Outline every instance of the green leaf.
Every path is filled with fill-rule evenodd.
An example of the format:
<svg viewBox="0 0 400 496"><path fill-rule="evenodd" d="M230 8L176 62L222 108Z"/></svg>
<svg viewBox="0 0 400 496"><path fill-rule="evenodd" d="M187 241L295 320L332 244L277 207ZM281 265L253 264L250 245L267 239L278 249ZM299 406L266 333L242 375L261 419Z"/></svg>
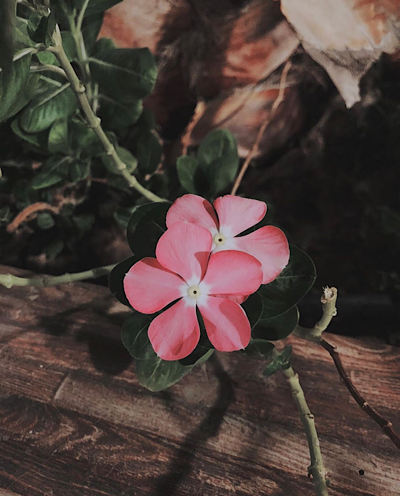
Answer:
<svg viewBox="0 0 400 496"><path fill-rule="evenodd" d="M262 357L264 358L268 356L274 348L274 344L262 339L251 339L249 344L244 351L248 355L256 357Z"/></svg>
<svg viewBox="0 0 400 496"><path fill-rule="evenodd" d="M144 173L149 174L153 173L156 169L160 162L162 154L162 147L157 137L151 132L147 133L140 133L137 137L135 149L136 156L137 156L140 168Z"/></svg>
<svg viewBox="0 0 400 496"><path fill-rule="evenodd" d="M251 327L251 329L255 328L258 324L262 315L263 311L263 304L261 296L257 292L248 297L246 301L241 305L245 312L249 320Z"/></svg>
<svg viewBox="0 0 400 496"><path fill-rule="evenodd" d="M292 346L288 346L272 360L272 362L264 369L263 375L269 377L275 373L279 370L288 368L290 365L290 361L292 350Z"/></svg>
<svg viewBox="0 0 400 496"><path fill-rule="evenodd" d="M48 148L49 152L54 154L59 153L67 154L71 153L71 149L69 144L68 135L68 119L59 119L51 126L48 137Z"/></svg>
<svg viewBox="0 0 400 496"><path fill-rule="evenodd" d="M155 60L150 51L146 48L138 49L120 49L106 50L90 60L91 75L108 96L122 102L132 103L149 95L152 91L154 87L157 75L157 69Z"/></svg>
<svg viewBox="0 0 400 496"><path fill-rule="evenodd" d="M27 29L27 31L32 41L43 44L48 47L52 44L52 37L55 30L56 22L54 12L50 12L48 16L44 15L38 11L34 11L29 18Z"/></svg>
<svg viewBox="0 0 400 496"><path fill-rule="evenodd" d="M37 190L46 188L54 185L60 182L64 179L68 169L68 165L70 161L70 157L56 155L49 158L41 169L37 176L34 177L31 184L33 189Z"/></svg>
<svg viewBox="0 0 400 496"><path fill-rule="evenodd" d="M16 135L20 138L34 146L40 149L46 149L48 142L48 135L47 131L39 133L32 134L26 133L20 128L18 118L13 120L11 124L11 128Z"/></svg>
<svg viewBox="0 0 400 496"><path fill-rule="evenodd" d="M202 142L199 148L197 155L198 160L202 164L202 168L209 180L211 188L210 194L214 195L223 190L234 181L238 171L239 163L236 140L231 132L227 130L214 130L207 135Z"/></svg>
<svg viewBox="0 0 400 496"><path fill-rule="evenodd" d="M138 163L137 159L134 157L130 151L122 147L116 146L116 150L117 154L127 167L127 168L130 173L134 172L137 167ZM103 163L109 171L115 174L118 174L118 171L112 157L104 153L100 156Z"/></svg>
<svg viewBox="0 0 400 496"><path fill-rule="evenodd" d="M123 0L91 0L85 12L85 17L91 16L97 14L102 13L117 4L121 2ZM83 4L82 0L80 0L81 2Z"/></svg>
<svg viewBox="0 0 400 496"><path fill-rule="evenodd" d="M55 224L53 217L49 213L45 212L45 213L38 214L37 219L37 224L39 228L44 230L51 229Z"/></svg>
<svg viewBox="0 0 400 496"><path fill-rule="evenodd" d="M66 54L69 61L72 62L76 57L76 47L75 42L72 35L70 31L61 31L62 42L63 48ZM35 55L39 61L43 64L47 64L52 65L59 66L59 63L57 59L54 54L48 51L44 50L37 53Z"/></svg>
<svg viewBox="0 0 400 496"><path fill-rule="evenodd" d="M120 227L125 231L126 231L129 220L135 208L134 206L132 207L121 207L117 208L114 212L114 217Z"/></svg>
<svg viewBox="0 0 400 496"><path fill-rule="evenodd" d="M166 213L170 206L170 203L149 203L137 207L133 213L128 223L127 234L128 243L133 253L138 257L155 256L155 251L156 245L160 237L166 231Z"/></svg>
<svg viewBox="0 0 400 496"><path fill-rule="evenodd" d="M12 70L12 66L14 47L14 35L16 0L2 0L0 3L0 66L6 74Z"/></svg>
<svg viewBox="0 0 400 496"><path fill-rule="evenodd" d="M301 250L292 245L290 247L290 259L288 265L276 279L268 284L262 285L258 291L262 298L264 307L263 312L262 319L268 319L284 313L299 302L302 297L310 290L314 283L316 276L315 266L310 257Z"/></svg>
<svg viewBox="0 0 400 496"><path fill-rule="evenodd" d="M147 315L136 312L130 315L124 322L121 332L122 342L132 356L138 360L142 360L156 358L157 356L151 345L148 335L148 328L151 322L151 318Z"/></svg>
<svg viewBox="0 0 400 496"><path fill-rule="evenodd" d="M34 133L42 131L50 127L56 120L67 117L74 113L78 106L78 102L75 95L70 87L69 83L63 84L51 79L46 78L45 85L46 90L36 95L22 113L19 122L21 127L25 132Z"/></svg>
<svg viewBox="0 0 400 496"><path fill-rule="evenodd" d="M284 313L269 319L260 319L258 323L252 331L252 336L255 338L270 341L274 341L284 339L292 333L298 324L299 318L299 313L297 307L294 306Z"/></svg>
<svg viewBox="0 0 400 496"><path fill-rule="evenodd" d="M190 193L194 194L198 193L196 186L196 173L198 170L199 165L199 161L195 157L187 156L180 156L177 161L177 172L179 180L183 188Z"/></svg>
<svg viewBox="0 0 400 496"><path fill-rule="evenodd" d="M129 270L136 262L140 260L140 257L133 256L119 263L111 272L109 278L109 287L110 291L116 299L126 306L131 307L126 297L124 290L123 284L123 280L126 274Z"/></svg>
<svg viewBox="0 0 400 496"><path fill-rule="evenodd" d="M98 13L84 18L82 30L82 34L87 53L90 55L93 53L103 22L104 14L102 13Z"/></svg>
<svg viewBox="0 0 400 496"><path fill-rule="evenodd" d="M153 358L145 360L136 360L136 373L140 384L151 391L155 392L163 390L171 386L176 383L193 369L190 365L189 367L184 366L177 361L165 361L157 356Z"/></svg>
<svg viewBox="0 0 400 496"><path fill-rule="evenodd" d="M34 83L35 79L30 79L30 70L31 54L28 49L24 49L24 50L15 55L12 67L7 75L1 69L0 74L0 122L1 122L11 117L21 109L28 101L26 95L30 98L32 89L29 87L29 83Z"/></svg>
<svg viewBox="0 0 400 496"><path fill-rule="evenodd" d="M94 215L90 214L82 214L78 215L73 215L72 220L77 229L83 234L91 229L94 223L95 219Z"/></svg>
<svg viewBox="0 0 400 496"><path fill-rule="evenodd" d="M100 94L100 102L101 102L99 114L106 129L120 129L131 126L137 122L141 115L143 110L143 104L141 100L130 103L121 103L114 99Z"/></svg>
<svg viewBox="0 0 400 496"><path fill-rule="evenodd" d="M85 162L77 160L73 160L69 166L68 174L70 182L75 183L81 181L85 179L89 176L91 163L89 160Z"/></svg>
<svg viewBox="0 0 400 496"><path fill-rule="evenodd" d="M99 139L93 129L89 128L87 124L75 118L69 121L69 130L71 147L79 157L81 155L86 157L99 156L104 153L104 149Z"/></svg>
<svg viewBox="0 0 400 496"><path fill-rule="evenodd" d="M63 241L58 239L59 240L55 240L45 247L43 251L46 256L48 260L52 260L56 258L62 251L64 247L64 243Z"/></svg>

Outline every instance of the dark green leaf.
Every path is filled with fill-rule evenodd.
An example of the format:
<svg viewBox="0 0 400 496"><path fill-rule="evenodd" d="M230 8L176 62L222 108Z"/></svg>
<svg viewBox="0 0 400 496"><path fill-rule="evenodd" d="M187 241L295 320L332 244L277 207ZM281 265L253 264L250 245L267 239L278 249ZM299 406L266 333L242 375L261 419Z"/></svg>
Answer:
<svg viewBox="0 0 400 496"><path fill-rule="evenodd" d="M62 42L63 48L67 56L68 60L72 62L76 57L76 46L71 32L67 31L61 31ZM40 51L35 54L39 61L43 64L48 64L52 65L59 66L59 63L57 59L54 54L48 51Z"/></svg>
<svg viewBox="0 0 400 496"><path fill-rule="evenodd" d="M112 39L103 37L99 39L98 39L94 47L93 53L94 55L95 56L104 52L105 51L112 50L116 48L116 46Z"/></svg>
<svg viewBox="0 0 400 496"><path fill-rule="evenodd" d="M255 328L259 322L262 315L263 309L263 304L261 296L257 292L248 297L246 301L242 305L243 309L244 309L249 320L251 325L251 329Z"/></svg>
<svg viewBox="0 0 400 496"><path fill-rule="evenodd" d="M54 154L58 153L69 154L71 150L68 139L68 119L59 119L51 126L48 137L48 148L49 152Z"/></svg>
<svg viewBox="0 0 400 496"><path fill-rule="evenodd" d="M12 64L14 49L14 37L15 15L16 0L2 0L0 3L0 66L6 75L12 70Z"/></svg>
<svg viewBox="0 0 400 496"><path fill-rule="evenodd" d="M197 155L197 159L201 162L203 170L208 178L211 187L210 194L212 196L225 189L235 178L238 172L239 160L237 149L236 140L230 131L226 130L214 130L205 137L200 146Z"/></svg>
<svg viewBox="0 0 400 496"><path fill-rule="evenodd" d="M74 215L72 218L73 222L76 227L82 234L88 231L92 228L95 219L94 215L90 214L81 214L79 215Z"/></svg>
<svg viewBox="0 0 400 496"><path fill-rule="evenodd" d="M267 357L271 352L274 348L274 344L262 339L251 339L249 344L244 351L246 354L257 357Z"/></svg>
<svg viewBox="0 0 400 496"><path fill-rule="evenodd" d="M100 14L95 14L88 17L85 17L82 30L82 34L87 53L90 55L92 54L99 34L103 23L104 13L98 13Z"/></svg>
<svg viewBox="0 0 400 496"><path fill-rule="evenodd" d="M182 365L177 361L165 361L156 356L155 358L144 360L136 360L136 373L140 384L151 391L155 392L163 390L171 386L177 382L193 369L191 366L187 367Z"/></svg>
<svg viewBox="0 0 400 496"><path fill-rule="evenodd" d="M153 173L156 169L160 162L162 154L162 147L158 138L151 132L147 133L140 133L137 138L135 149L136 156L137 156L140 168L144 173L149 174Z"/></svg>
<svg viewBox="0 0 400 496"><path fill-rule="evenodd" d="M65 177L70 159L70 157L60 156L55 155L51 157L47 160L45 164L40 170L37 176L34 177L31 184L33 189L37 190L46 188L56 184L62 181Z"/></svg>
<svg viewBox="0 0 400 496"><path fill-rule="evenodd" d="M37 224L39 228L44 230L51 229L55 224L53 217L49 213L45 212L37 215Z"/></svg>
<svg viewBox="0 0 400 496"><path fill-rule="evenodd" d="M271 341L280 340L285 338L291 334L298 324L299 314L297 307L295 306L284 313L269 319L261 319L253 330L252 335L255 338Z"/></svg>
<svg viewBox="0 0 400 496"><path fill-rule="evenodd" d="M143 110L143 105L141 99L131 103L121 103L112 98L100 95L101 104L99 114L106 129L121 129L135 124L138 120Z"/></svg>
<svg viewBox="0 0 400 496"><path fill-rule="evenodd" d="M153 349L148 336L148 328L151 322L150 316L134 312L124 322L121 333L122 341L124 345L133 357L138 360L145 360L158 357Z"/></svg>
<svg viewBox="0 0 400 496"><path fill-rule="evenodd" d="M258 291L262 298L264 307L263 312L262 319L268 319L284 313L299 302L302 297L311 289L316 277L316 272L314 264L309 256L291 244L290 249L290 259L288 265L276 279L268 284L262 285Z"/></svg>
<svg viewBox="0 0 400 496"><path fill-rule="evenodd" d="M46 149L48 141L48 135L47 131L42 132L33 134L25 133L20 127L18 122L18 118L12 121L11 127L14 133L23 140L40 149Z"/></svg>
<svg viewBox="0 0 400 496"><path fill-rule="evenodd" d="M115 5L121 2L123 0L91 0L85 12L85 17L94 15L95 14L103 13L105 11L109 9Z"/></svg>
<svg viewBox="0 0 400 496"><path fill-rule="evenodd" d="M264 369L263 375L269 377L275 373L279 370L288 368L290 365L290 361L292 350L292 346L288 346L272 360L272 362Z"/></svg>
<svg viewBox="0 0 400 496"><path fill-rule="evenodd" d="M89 128L87 124L75 118L73 118L69 123L71 148L77 155L81 155L87 157L98 156L104 153L104 149L99 139L93 129Z"/></svg>
<svg viewBox="0 0 400 496"><path fill-rule="evenodd" d="M87 178L90 172L90 168L91 162L89 161L84 162L82 161L74 160L70 163L68 173L70 182L75 183L83 180Z"/></svg>
<svg viewBox="0 0 400 496"><path fill-rule="evenodd" d="M114 297L123 304L130 307L130 305L125 295L123 284L123 280L126 274L129 270L140 258L133 256L123 261L116 266L111 272L109 278L109 288Z"/></svg>
<svg viewBox="0 0 400 496"><path fill-rule="evenodd" d="M197 194L196 183L196 173L198 169L199 165L198 161L195 157L187 156L182 156L178 158L177 165L177 171L179 180L183 188L190 193Z"/></svg>
<svg viewBox="0 0 400 496"><path fill-rule="evenodd" d="M155 256L155 251L156 245L160 237L166 231L166 213L170 206L168 203L151 203L138 206L133 213L128 223L127 234L128 242L134 254L140 257Z"/></svg>
<svg viewBox="0 0 400 496"><path fill-rule="evenodd" d="M30 70L31 54L27 48L15 55L13 64L11 69L7 75L0 69L0 123L16 114L29 100L32 90L29 86L29 83L34 83L37 78L31 79L30 74Z"/></svg>
<svg viewBox="0 0 400 496"><path fill-rule="evenodd" d="M75 95L70 87L69 83L62 84L55 80L47 78L46 81L47 90L35 96L29 104L23 111L19 122L22 129L29 133L34 133L42 131L50 127L56 120L67 117L74 113L78 106L78 102Z"/></svg>
<svg viewBox="0 0 400 496"><path fill-rule="evenodd" d="M120 49L108 50L98 54L96 58L91 58L91 72L95 82L99 83L101 87L107 95L121 102L134 102L145 97L153 91L157 75L157 69L154 57L146 47L139 49Z"/></svg>
<svg viewBox="0 0 400 496"><path fill-rule="evenodd" d="M58 256L62 251L64 247L64 242L61 240L55 240L52 242L44 248L44 252L47 258L47 259L52 260Z"/></svg>
<svg viewBox="0 0 400 496"><path fill-rule="evenodd" d="M129 220L135 208L136 207L118 207L114 212L114 217L117 222L121 228L125 231L126 231Z"/></svg>
<svg viewBox="0 0 400 496"><path fill-rule="evenodd" d="M39 43L43 44L48 47L52 44L52 37L55 29L56 23L54 12L51 12L47 17L38 11L34 11L31 15L28 22L27 31L30 37L35 43Z"/></svg>

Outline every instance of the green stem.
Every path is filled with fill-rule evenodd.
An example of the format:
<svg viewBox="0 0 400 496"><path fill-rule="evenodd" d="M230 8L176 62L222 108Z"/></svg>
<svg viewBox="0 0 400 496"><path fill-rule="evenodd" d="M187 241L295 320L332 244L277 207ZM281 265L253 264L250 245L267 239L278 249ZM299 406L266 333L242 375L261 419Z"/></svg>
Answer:
<svg viewBox="0 0 400 496"><path fill-rule="evenodd" d="M26 286L45 287L89 279L96 278L104 275L108 275L116 265L116 264L96 268L82 272L69 274L69 273L59 276L49 276L29 278L25 278L14 276L11 274L0 274L0 285L2 285L9 289L15 286Z"/></svg>
<svg viewBox="0 0 400 496"><path fill-rule="evenodd" d="M337 299L337 289L333 287L332 288L326 287L321 298L322 308L323 313L321 319L317 322L313 328L305 328L301 326L297 326L293 333L295 335L312 342L316 343L320 343L322 339L322 335L329 325L333 317L337 315L336 303Z"/></svg>
<svg viewBox="0 0 400 496"><path fill-rule="evenodd" d="M293 397L297 405L302 423L306 434L310 455L311 464L308 469L308 473L312 475L316 494L318 496L328 496L328 492L326 480L326 471L323 462L318 435L316 429L313 415L310 410L306 401L304 393L299 380L298 374L294 372L293 368L290 367L283 370L291 388Z"/></svg>
<svg viewBox="0 0 400 496"><path fill-rule="evenodd" d="M98 137L102 144L106 153L110 156L120 174L125 178L129 185L149 200L155 202L163 202L165 200L156 195L141 185L134 176L130 174L125 163L121 159L117 153L115 148L108 138L101 126L101 122L100 118L96 116L89 102L86 92L85 86L81 83L67 57L61 43L61 37L55 35L54 38L57 41L55 46L49 49L56 57L65 72L72 89L77 97L90 128L92 128Z"/></svg>
<svg viewBox="0 0 400 496"><path fill-rule="evenodd" d="M31 66L30 67L31 72L43 72L48 71L56 73L64 77L65 78L67 77L64 70L56 66L49 64L43 64L39 65L35 65Z"/></svg>

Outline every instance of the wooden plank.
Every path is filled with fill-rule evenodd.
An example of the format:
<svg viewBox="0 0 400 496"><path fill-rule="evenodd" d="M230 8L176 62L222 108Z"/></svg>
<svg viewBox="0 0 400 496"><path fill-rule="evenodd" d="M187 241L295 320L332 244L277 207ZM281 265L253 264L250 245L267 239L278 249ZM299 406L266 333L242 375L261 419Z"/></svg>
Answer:
<svg viewBox="0 0 400 496"><path fill-rule="evenodd" d="M162 496L211 495L313 495L313 486L306 474L309 458L305 437L286 382L280 373L268 379L262 376L264 362L251 360L240 354L218 354L217 358L196 369L175 386L161 393L151 393L136 383L134 364L120 343L119 332L124 313L123 307L115 304L105 288L87 284L33 290L29 288L0 289L0 496L143 495ZM319 431L322 451L332 483L331 495L338 496L394 496L400 493L399 452L352 400L339 379L329 356L316 346L292 338L295 351L294 367L298 372ZM329 340L339 348L355 383L374 406L400 427L400 351L375 339L359 340L330 335Z"/></svg>

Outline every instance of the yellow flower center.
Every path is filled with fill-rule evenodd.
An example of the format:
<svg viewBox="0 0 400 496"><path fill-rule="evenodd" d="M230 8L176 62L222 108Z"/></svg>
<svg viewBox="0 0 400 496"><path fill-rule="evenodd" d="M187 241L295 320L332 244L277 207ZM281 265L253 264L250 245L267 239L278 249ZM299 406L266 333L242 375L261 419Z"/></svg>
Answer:
<svg viewBox="0 0 400 496"><path fill-rule="evenodd" d="M226 238L223 234L218 232L218 233L214 235L213 240L216 245L223 245L225 242Z"/></svg>
<svg viewBox="0 0 400 496"><path fill-rule="evenodd" d="M199 286L195 285L188 288L188 296L194 299L197 299L201 294L201 292Z"/></svg>

